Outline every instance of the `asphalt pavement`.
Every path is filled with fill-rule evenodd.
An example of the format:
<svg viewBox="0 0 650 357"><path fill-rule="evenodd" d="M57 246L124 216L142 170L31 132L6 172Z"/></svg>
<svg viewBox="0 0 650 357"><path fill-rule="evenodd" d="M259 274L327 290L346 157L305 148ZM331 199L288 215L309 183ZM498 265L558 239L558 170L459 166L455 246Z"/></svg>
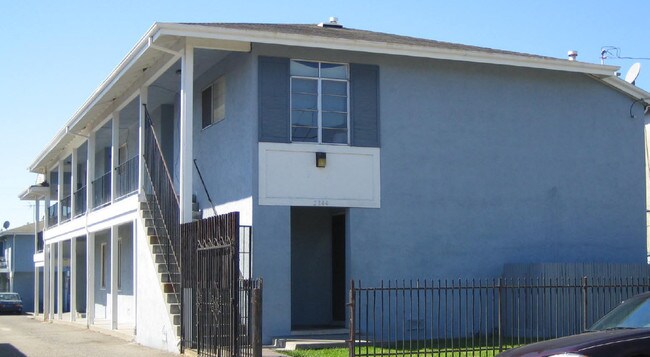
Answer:
<svg viewBox="0 0 650 357"><path fill-rule="evenodd" d="M122 357L139 356L179 356L176 354L168 353L142 346L136 343L84 328L84 326L72 326L67 324L42 322L29 315L0 315L0 356L4 357L43 356L47 357L68 356L117 356Z"/></svg>

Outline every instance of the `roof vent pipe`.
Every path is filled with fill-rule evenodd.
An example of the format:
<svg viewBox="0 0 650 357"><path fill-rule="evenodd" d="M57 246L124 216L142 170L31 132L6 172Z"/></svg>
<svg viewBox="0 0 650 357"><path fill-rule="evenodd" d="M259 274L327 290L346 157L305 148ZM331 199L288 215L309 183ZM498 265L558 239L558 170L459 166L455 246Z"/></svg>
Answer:
<svg viewBox="0 0 650 357"><path fill-rule="evenodd" d="M571 61L575 61L578 55L578 52L574 50L570 50L569 52L568 50L568 60Z"/></svg>
<svg viewBox="0 0 650 357"><path fill-rule="evenodd" d="M336 17L330 17L328 23L319 23L318 25L319 27L330 28L341 28L343 27L340 23L339 25L338 18Z"/></svg>

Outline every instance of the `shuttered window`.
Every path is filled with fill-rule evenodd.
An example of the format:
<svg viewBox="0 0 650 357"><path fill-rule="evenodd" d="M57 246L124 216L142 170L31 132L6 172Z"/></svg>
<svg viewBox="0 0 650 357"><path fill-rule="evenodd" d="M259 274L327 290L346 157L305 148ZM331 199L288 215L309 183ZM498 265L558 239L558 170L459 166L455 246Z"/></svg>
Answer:
<svg viewBox="0 0 650 357"><path fill-rule="evenodd" d="M379 147L378 66L361 64L349 64L294 60L271 57L259 57L259 140L265 142L305 142L373 147Z"/></svg>

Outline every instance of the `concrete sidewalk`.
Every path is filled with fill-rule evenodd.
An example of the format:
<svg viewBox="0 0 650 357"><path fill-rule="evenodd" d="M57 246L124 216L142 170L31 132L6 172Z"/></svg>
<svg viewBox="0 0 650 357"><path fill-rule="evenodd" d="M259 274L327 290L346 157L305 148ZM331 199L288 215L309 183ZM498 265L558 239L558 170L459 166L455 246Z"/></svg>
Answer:
<svg viewBox="0 0 650 357"><path fill-rule="evenodd" d="M29 315L0 315L0 356L7 357L41 356L46 357L69 356L110 356L131 357L150 356L154 357L161 356L177 356L179 355L145 347L130 341L87 329L84 325L42 322Z"/></svg>

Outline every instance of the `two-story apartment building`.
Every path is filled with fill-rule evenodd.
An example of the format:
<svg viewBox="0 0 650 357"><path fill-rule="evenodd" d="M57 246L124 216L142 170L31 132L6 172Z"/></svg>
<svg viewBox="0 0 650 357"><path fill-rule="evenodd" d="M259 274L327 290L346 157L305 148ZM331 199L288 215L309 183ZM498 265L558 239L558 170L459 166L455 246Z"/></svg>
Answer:
<svg viewBox="0 0 650 357"><path fill-rule="evenodd" d="M151 199L147 188L165 162L172 188L169 200L179 200L178 224L196 217L239 211L241 224L252 226L252 276L264 277L263 341L304 328L344 326L347 281L354 278L372 284L382 279L498 276L504 263L547 262L645 262L646 242L643 112L650 94L616 77L615 67L345 28L334 22L316 25L156 23L34 160L29 169L45 176L50 187L42 197L47 207L44 256L45 316L50 319L70 319L130 332L143 344L177 352L180 333L177 301L157 267L158 258L142 207ZM155 133L160 144L161 166L153 169L142 161L151 149L145 141L147 129ZM63 289L64 272L70 272L70 289Z"/></svg>
<svg viewBox="0 0 650 357"><path fill-rule="evenodd" d="M39 309L39 302L42 297L38 289L35 289L35 282L38 278L34 272L34 264L33 257L38 247L41 236L42 225L36 226L32 223L0 232L0 291L7 291L20 293L23 303L23 311L33 311L38 313Z"/></svg>

